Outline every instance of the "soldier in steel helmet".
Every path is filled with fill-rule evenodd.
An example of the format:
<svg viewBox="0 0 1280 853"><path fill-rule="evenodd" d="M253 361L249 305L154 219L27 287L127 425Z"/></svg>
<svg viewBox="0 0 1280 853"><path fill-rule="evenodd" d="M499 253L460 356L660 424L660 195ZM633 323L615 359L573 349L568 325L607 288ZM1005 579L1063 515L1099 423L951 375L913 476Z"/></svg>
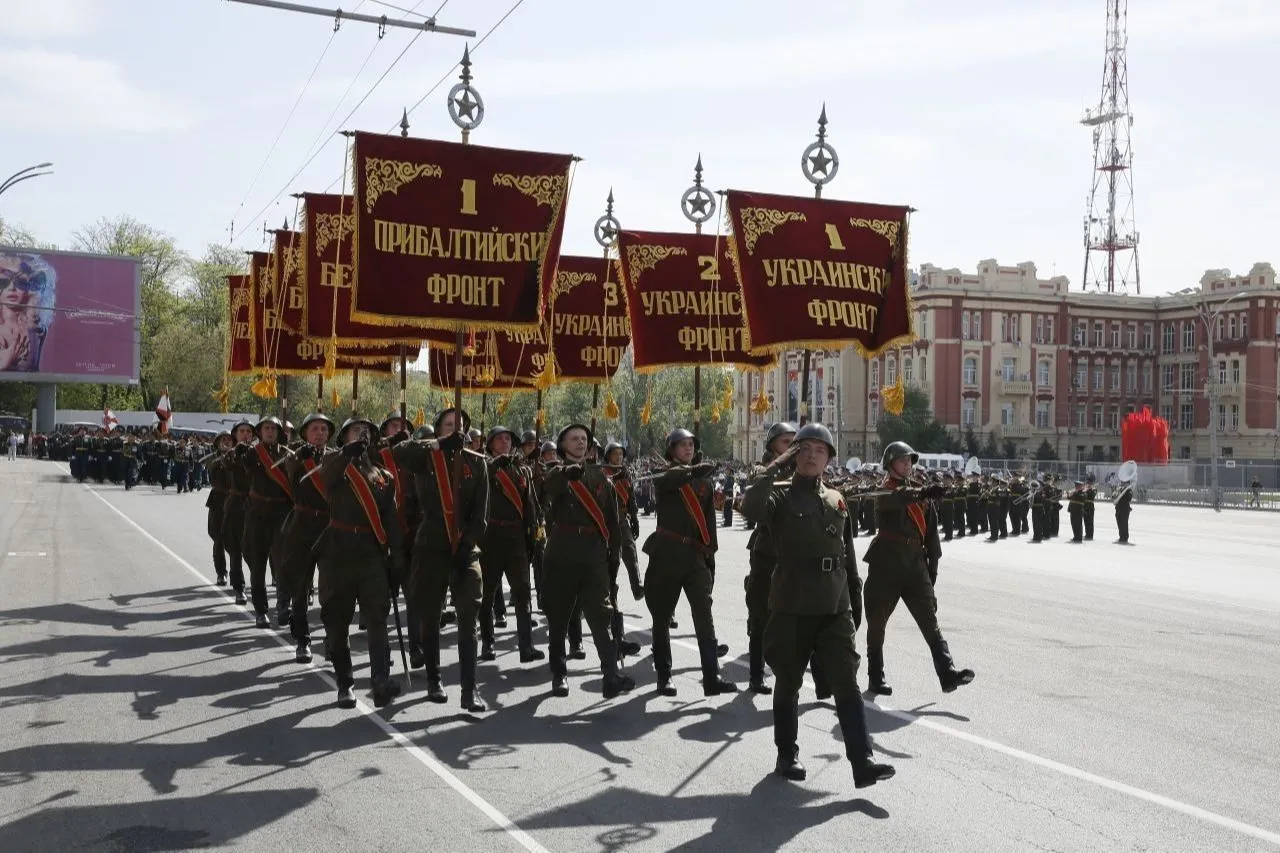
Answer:
<svg viewBox="0 0 1280 853"><path fill-rule="evenodd" d="M317 476L308 476L334 449L328 446L336 431L335 423L322 413L311 413L303 420L299 431L304 442L284 465L287 477L292 484L294 504L282 527L283 539L281 569L278 584L290 603L290 631L296 645L295 658L298 663L309 663L312 659L308 612L308 599L317 564L317 557L312 547L328 526L329 516L326 481Z"/></svg>
<svg viewBox="0 0 1280 853"><path fill-rule="evenodd" d="M894 767L874 762L861 695L856 680L859 661L855 646L855 632L861 620L861 588L853 545L852 520L841 493L823 484L821 475L837 451L830 433L822 424L807 424L796 433L791 447L754 475L741 504L744 515L768 526L775 545L776 566L770 591L770 616L765 631L764 652L775 676L773 704L775 742L778 752L775 773L794 781L806 779L806 771L798 756L798 696L805 669L812 656L820 660L831 690L857 788L864 788L893 777ZM778 471L793 463L795 472L789 481L777 481Z"/></svg>
<svg viewBox="0 0 1280 853"><path fill-rule="evenodd" d="M402 532L402 542L406 551L405 564L411 567L413 545L422 517L413 473L397 464L393 451L395 446L412 438L415 432L415 425L411 419L393 410L381 423L379 429L380 438L376 443L377 463L390 473L395 487L398 519ZM422 642L421 625L412 597L405 594L405 613L409 644L409 664L412 669L424 668L426 660ZM392 590L394 597L399 597L400 588Z"/></svg>
<svg viewBox="0 0 1280 853"><path fill-rule="evenodd" d="M665 456L670 466L652 479L657 499L657 529L646 540L642 549L649 557L645 580L646 603L653 618L652 639L658 693L673 697L670 622L682 591L690 604L700 657L704 695L711 696L738 690L737 686L723 678L720 671L717 642L711 605L714 582L714 559L718 545L713 486L714 463L696 461L697 441L692 432L677 428L667 436Z"/></svg>
<svg viewBox="0 0 1280 853"><path fill-rule="evenodd" d="M929 502L938 495L938 486L917 487L908 479L912 468L919 456L906 442L894 441L885 448L882 464L888 476L883 486L893 491L876 497L877 533L864 558L869 567L864 593L868 626L867 636L870 690L878 695L892 695L892 689L885 680L883 649L887 622L900 599L906 605L930 648L936 672L944 692L950 692L974 679L973 670L957 670L937 620L937 600L928 568L941 556L936 520Z"/></svg>
<svg viewBox="0 0 1280 853"><path fill-rule="evenodd" d="M755 525L747 544L749 552L749 573L745 581L746 602L748 617L750 690L763 696L773 692L765 680L763 649L764 635L769 613L770 582L776 563L776 550L766 524ZM772 425L766 434L764 453L760 464L767 465L788 450L799 427L789 422L779 422ZM777 470L775 476L788 477L792 472L789 464L784 470Z"/></svg>
<svg viewBox="0 0 1280 853"><path fill-rule="evenodd" d="M239 605L245 604L244 539L246 507L249 490L249 476L247 470L239 462L254 438L254 426L246 420L235 424L231 431L233 445L209 465L214 473L220 472L224 475L227 491L222 513L221 540L229 558L229 574L231 586L235 593L235 602Z"/></svg>

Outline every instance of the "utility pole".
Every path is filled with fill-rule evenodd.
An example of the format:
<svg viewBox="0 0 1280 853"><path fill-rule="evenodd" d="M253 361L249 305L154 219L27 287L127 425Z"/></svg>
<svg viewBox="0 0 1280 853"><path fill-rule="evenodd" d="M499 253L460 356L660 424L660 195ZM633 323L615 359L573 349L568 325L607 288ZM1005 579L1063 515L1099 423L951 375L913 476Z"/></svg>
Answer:
<svg viewBox="0 0 1280 853"><path fill-rule="evenodd" d="M1202 294L1201 301L1193 306L1205 327L1206 336L1207 370L1205 391L1209 409L1209 437L1211 469L1211 483L1213 506L1216 513L1221 511L1219 480L1217 403L1218 382L1214 372L1216 368L1215 360L1214 334L1218 319L1227 306L1237 298L1247 294L1238 290L1210 312L1207 304L1207 300Z"/></svg>
<svg viewBox="0 0 1280 853"><path fill-rule="evenodd" d="M397 20L383 16L365 15L345 12L341 9L325 9L277 0L229 0L232 2L326 17L334 20L334 30L338 31L343 21L378 24L382 35L387 27L393 27L473 38L478 34L473 30L449 27L438 25L434 17L425 17L420 23L404 19Z"/></svg>

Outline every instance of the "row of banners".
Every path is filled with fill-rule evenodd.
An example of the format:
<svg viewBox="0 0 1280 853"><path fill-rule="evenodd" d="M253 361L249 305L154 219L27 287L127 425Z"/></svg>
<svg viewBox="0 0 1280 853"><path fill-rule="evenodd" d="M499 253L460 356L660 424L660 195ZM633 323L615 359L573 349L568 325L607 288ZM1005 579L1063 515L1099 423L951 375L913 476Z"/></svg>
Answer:
<svg viewBox="0 0 1280 853"><path fill-rule="evenodd" d="M431 384L441 388L487 386L541 388L559 381L609 382L629 345L638 372L690 365L764 369L788 348L835 349L851 345L868 357L914 339L907 273L908 207L735 191L723 194L728 227L723 235L621 230L608 258L559 254L573 157L357 132L353 144L354 193L301 195L301 231L276 231L273 252L252 252L249 274L228 277L232 318L228 376L332 374L353 370L387 372L405 350L410 361L429 346Z"/></svg>

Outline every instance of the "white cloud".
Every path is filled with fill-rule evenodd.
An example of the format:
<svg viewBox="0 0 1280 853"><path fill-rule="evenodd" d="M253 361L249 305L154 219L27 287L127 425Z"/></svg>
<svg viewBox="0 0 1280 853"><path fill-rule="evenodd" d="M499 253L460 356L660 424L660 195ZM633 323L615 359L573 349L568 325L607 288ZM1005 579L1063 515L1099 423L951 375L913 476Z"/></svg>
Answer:
<svg viewBox="0 0 1280 853"><path fill-rule="evenodd" d="M86 36L96 29L100 13L107 4L99 0L0 0L0 19L3 29L2 34L8 41L44 41L57 38L77 38Z"/></svg>
<svg viewBox="0 0 1280 853"><path fill-rule="evenodd" d="M0 50L0 110L26 125L28 129L85 131L108 130L153 133L190 130L197 122L197 114L192 106L178 99L138 88L125 79L120 67L115 62L37 49Z"/></svg>

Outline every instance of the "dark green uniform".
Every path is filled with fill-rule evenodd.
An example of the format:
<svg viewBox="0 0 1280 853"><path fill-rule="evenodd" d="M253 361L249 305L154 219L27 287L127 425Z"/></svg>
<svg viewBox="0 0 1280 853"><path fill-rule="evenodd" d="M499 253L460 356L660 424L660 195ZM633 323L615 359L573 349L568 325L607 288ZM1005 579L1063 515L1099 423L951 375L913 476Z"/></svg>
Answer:
<svg viewBox="0 0 1280 853"><path fill-rule="evenodd" d="M1084 537L1085 541L1089 541L1093 539L1094 535L1094 520L1095 510L1096 488L1092 482L1089 482L1084 490L1084 512L1083 517Z"/></svg>
<svg viewBox="0 0 1280 853"><path fill-rule="evenodd" d="M483 646L481 660L494 660L495 603L504 575L511 589L511 604L516 613L517 635L521 662L544 659L544 655L534 648L532 638L532 596L530 565L540 518L533 491L531 470L510 456L499 456L488 461L489 518L480 556L484 585L479 614Z"/></svg>
<svg viewBox="0 0 1280 853"><path fill-rule="evenodd" d="M1128 520L1132 511L1131 506L1133 492L1132 488L1124 487L1121 495L1116 499L1114 507L1118 533L1118 541L1123 544L1128 542L1129 535Z"/></svg>
<svg viewBox="0 0 1280 853"><path fill-rule="evenodd" d="M292 506L291 487L284 469L271 467L284 455L279 445L259 443L240 452L241 463L248 475L249 492L244 521L244 556L249 568L251 598L259 627L269 627L268 613L270 608L267 584L267 572L270 565L273 582L282 557L281 550L283 540L279 532ZM287 610L287 599L282 598L283 590L277 590L277 620L282 625L289 624L290 615Z"/></svg>
<svg viewBox="0 0 1280 853"><path fill-rule="evenodd" d="M327 497L328 484L319 474L306 476L334 450L325 446L316 449L308 446L299 450L303 458L293 457L283 467L293 487L293 503L291 511L281 527L282 557L278 583L282 597L289 601L290 631L297 646L295 659L303 663L311 661L308 600L317 565L317 556L313 547L328 526L329 512Z"/></svg>
<svg viewBox="0 0 1280 853"><path fill-rule="evenodd" d="M1083 543L1085 504L1085 498L1082 483L1077 482L1075 490L1070 495L1068 501L1068 510L1072 536L1071 543Z"/></svg>

